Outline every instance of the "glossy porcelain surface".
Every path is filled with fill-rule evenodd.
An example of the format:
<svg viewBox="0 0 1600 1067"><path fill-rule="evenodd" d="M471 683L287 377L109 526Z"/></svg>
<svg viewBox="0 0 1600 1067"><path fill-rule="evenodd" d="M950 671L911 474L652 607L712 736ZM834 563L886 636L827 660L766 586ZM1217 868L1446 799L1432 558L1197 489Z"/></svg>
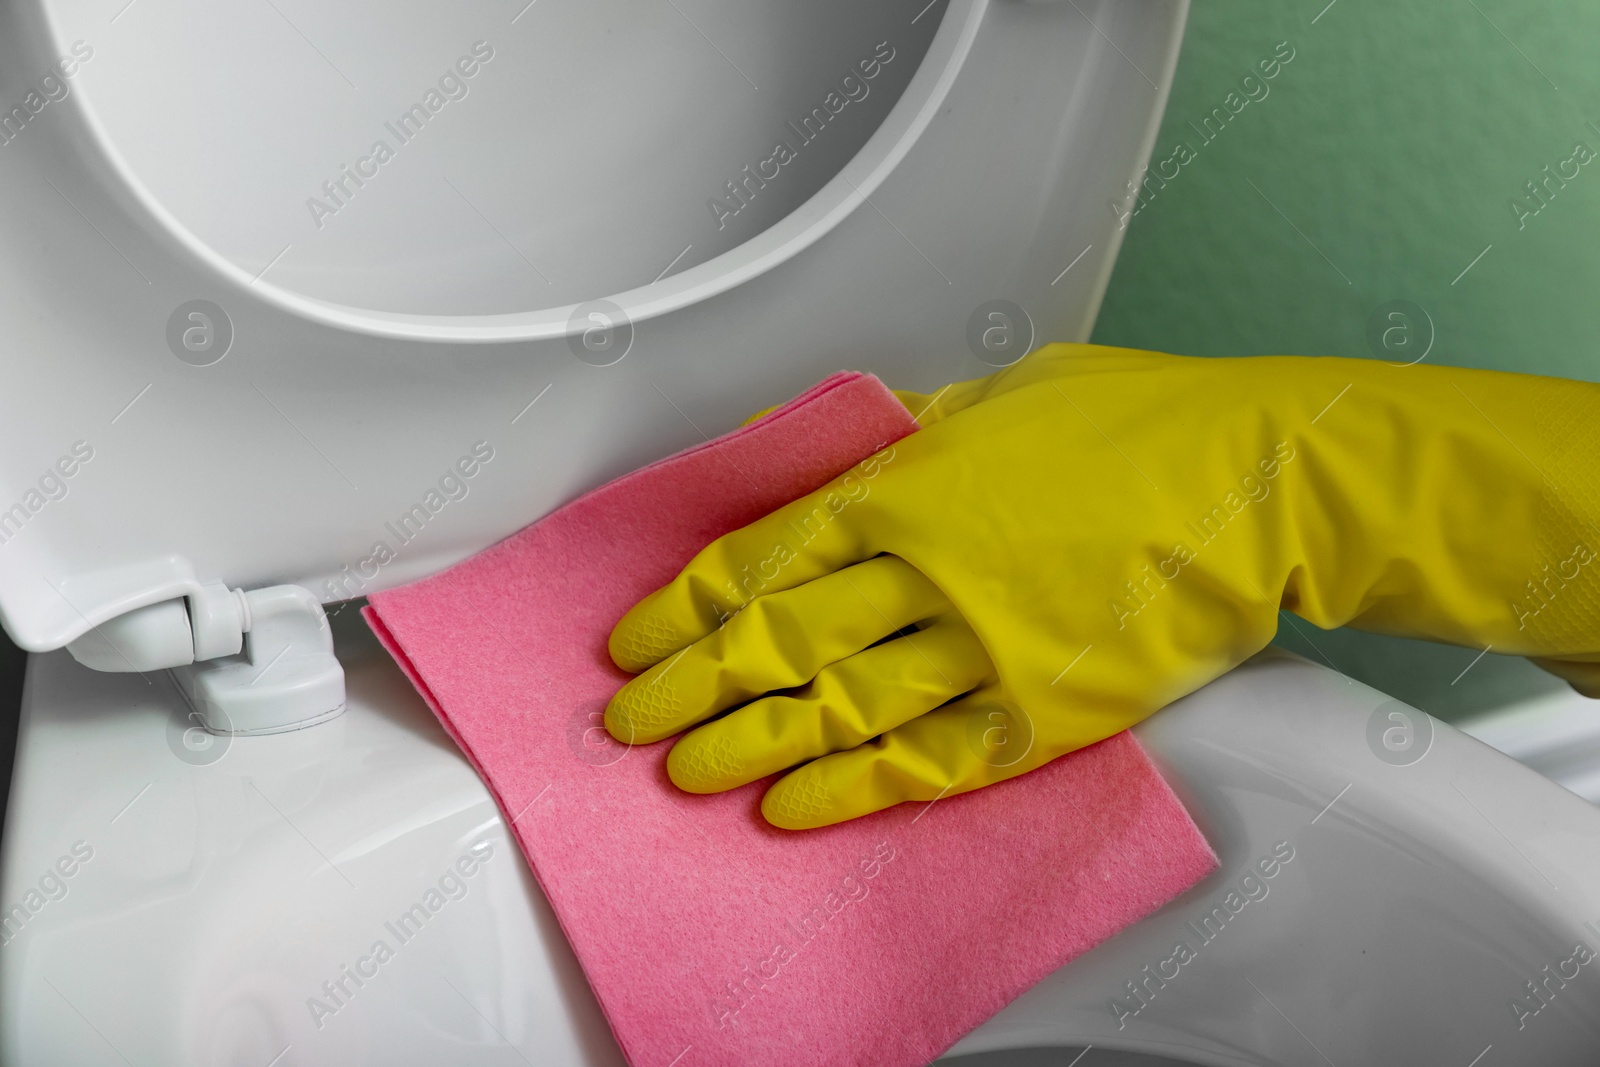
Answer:
<svg viewBox="0 0 1600 1067"><path fill-rule="evenodd" d="M338 621L352 704L341 720L299 733L222 741L195 736L165 678L94 674L59 652L32 660L0 893L7 906L26 901L64 858L73 871L41 888L42 906L0 948L0 1058L9 1063L313 1064L562 1063L622 1062L567 945L482 785L392 664L342 615ZM1490 1046L1519 1062L1589 1064L1600 1041L1600 979L1572 960L1575 943L1600 941L1600 811L1498 752L1334 672L1270 652L1151 719L1137 730L1219 853L1222 869L1181 898L1052 975L962 1042L952 1054L1092 1046L1213 1065L1467 1062ZM1537 1001L1523 983L1549 979L1545 966L1578 974ZM1127 989L1157 974L1142 1000ZM585 757L581 730L571 738L575 760ZM1542 1005L1519 1019L1511 1003ZM1192 957L1173 963L1180 940Z"/></svg>
<svg viewBox="0 0 1600 1067"><path fill-rule="evenodd" d="M138 2L113 10L21 2L0 8L0 104L31 102L0 148L0 321L7 323L9 390L0 394L0 483L24 509L0 529L0 620L23 648L50 651L110 617L220 581L234 588L297 583L330 602L404 583L483 548L605 479L718 433L844 366L919 388L986 374L1037 342L1086 338L1122 234L1118 205L1154 138L1186 11L1181 0L1036 4L1005 0L790 5L764 2L310 5L280 0L251 7ZM1004 352L972 346L968 326L996 299L1019 309Z"/></svg>

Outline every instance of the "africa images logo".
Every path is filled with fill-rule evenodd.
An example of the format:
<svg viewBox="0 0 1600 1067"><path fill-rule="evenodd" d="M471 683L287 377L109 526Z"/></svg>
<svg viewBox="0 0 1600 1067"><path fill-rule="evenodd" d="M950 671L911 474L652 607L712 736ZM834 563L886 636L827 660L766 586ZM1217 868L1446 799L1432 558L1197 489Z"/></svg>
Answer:
<svg viewBox="0 0 1600 1067"><path fill-rule="evenodd" d="M1271 890L1270 883L1297 854L1289 841L1278 841L1269 853L1259 858L1223 897L1198 914L1198 922L1190 920L1185 923L1186 935L1175 942L1170 953L1153 964L1144 966L1140 975L1125 982L1126 996L1110 998L1110 1010L1117 1020L1119 1030L1151 1004L1166 986L1180 977L1183 968L1197 959L1204 947L1223 934L1246 908L1267 898Z"/></svg>
<svg viewBox="0 0 1600 1067"><path fill-rule="evenodd" d="M420 536L429 523L453 502L460 502L470 494L472 481L495 456L495 450L487 440L480 440L471 445L470 452L461 456L437 481L437 488L430 487L419 500L393 520L384 523L384 532L395 541L391 546L388 538L377 538L364 557L352 564L345 564L338 574L323 581L323 589L330 600L341 600L363 595L369 583L376 580L382 568L398 559L401 551Z"/></svg>
<svg viewBox="0 0 1600 1067"><path fill-rule="evenodd" d="M70 81L78 72L81 65L92 59L95 53L92 46L80 39L73 43L68 54L60 56L53 68L42 75L17 103L0 113L0 147L8 146L52 103L59 103L70 95Z"/></svg>
<svg viewBox="0 0 1600 1067"><path fill-rule="evenodd" d="M399 149L420 134L427 124L451 102L464 99L470 92L470 82L495 55L494 47L480 39L472 44L470 54L462 56L449 68L414 102L395 119L383 124L390 137L380 137L371 144L367 153L357 158L353 165L342 164L335 175L321 184L321 196L310 196L305 202L316 229L323 229L327 217L335 215L351 201L367 182L377 177L382 167L394 159Z"/></svg>
<svg viewBox="0 0 1600 1067"><path fill-rule="evenodd" d="M430 922L448 905L464 898L470 892L470 881L494 855L494 846L489 840L479 840L470 845L407 909L382 925L386 935L375 939L366 954L357 957L353 965L341 963L332 977L324 981L319 992L306 999L306 1007L317 1029L322 1029L328 1020L342 1012L368 983L377 978L403 947L417 938Z"/></svg>
<svg viewBox="0 0 1600 1067"><path fill-rule="evenodd" d="M60 456L15 503L8 506L0 504L0 546L9 544L33 518L48 505L65 498L70 490L69 480L73 478L94 458L95 450L89 442L79 439L71 445L69 452Z"/></svg>
<svg viewBox="0 0 1600 1067"><path fill-rule="evenodd" d="M786 921L770 953L752 966L747 965L734 978L726 980L712 995L709 1002L711 1015L719 1030L738 1025L738 1015L782 973L782 969L791 963L850 905L865 900L871 890L869 880L876 878L897 856L897 850L885 840L860 857L851 873L843 876L807 911Z"/></svg>
<svg viewBox="0 0 1600 1067"><path fill-rule="evenodd" d="M863 102L871 92L870 83L897 54L891 43L885 40L876 45L872 54L856 63L809 113L785 124L784 134L775 142L770 154L753 165L747 163L736 176L725 183L723 198L711 197L705 202L720 231L725 227L728 219L737 216L769 182L780 178L783 168L796 160L804 147L822 135L829 123L851 104Z"/></svg>

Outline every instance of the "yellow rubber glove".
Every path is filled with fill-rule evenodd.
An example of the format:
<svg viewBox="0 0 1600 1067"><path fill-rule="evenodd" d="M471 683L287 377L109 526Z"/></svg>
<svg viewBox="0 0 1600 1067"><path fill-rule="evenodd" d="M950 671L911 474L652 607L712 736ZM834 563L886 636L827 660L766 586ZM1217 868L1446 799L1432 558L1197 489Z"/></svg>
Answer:
<svg viewBox="0 0 1600 1067"><path fill-rule="evenodd" d="M1532 656L1592 697L1600 695L1600 385L1506 373L1333 358L1200 359L1082 345L1052 345L991 377L904 400L925 426L830 485L708 546L668 585L632 608L611 634L612 659L638 676L610 701L605 723L616 738L649 743L702 723L672 748L667 768L676 785L696 793L724 790L794 767L767 791L761 809L774 826L822 827L909 800L930 801L1012 777L1120 731L1241 663L1275 636L1280 606L1325 629L1341 625Z"/></svg>

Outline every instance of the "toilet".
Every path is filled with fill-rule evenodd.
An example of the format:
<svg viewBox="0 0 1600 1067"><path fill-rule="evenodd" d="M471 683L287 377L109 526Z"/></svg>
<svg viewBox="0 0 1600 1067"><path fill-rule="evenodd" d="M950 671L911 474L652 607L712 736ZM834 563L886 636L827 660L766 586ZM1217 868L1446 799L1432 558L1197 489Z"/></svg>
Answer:
<svg viewBox="0 0 1600 1067"><path fill-rule="evenodd" d="M372 6L125 0L99 7L29 0L0 8L0 309L10 346L0 408L0 623L30 657L0 863L0 1062L19 1064L622 1064L603 1015L491 796L356 613L359 597L440 571L613 476L713 436L844 366L917 390L990 372L1045 341L1087 339L1158 128L1188 9L1182 0L493 1ZM952 1065L1151 1064L1594 1063L1600 1027L1600 811L1492 748L1338 673L1271 649L1135 728L1222 860L1200 885L1051 975L949 1051ZM381 929L453 870L449 900L331 1012L308 1010ZM591 723L576 718L567 740L578 759L592 754Z"/></svg>

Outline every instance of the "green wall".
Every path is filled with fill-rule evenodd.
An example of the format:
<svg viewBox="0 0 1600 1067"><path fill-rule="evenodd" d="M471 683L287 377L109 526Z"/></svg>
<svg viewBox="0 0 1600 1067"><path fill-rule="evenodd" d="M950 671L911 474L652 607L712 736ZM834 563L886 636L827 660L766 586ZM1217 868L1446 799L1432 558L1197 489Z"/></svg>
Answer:
<svg viewBox="0 0 1600 1067"><path fill-rule="evenodd" d="M1426 347L1431 362L1600 379L1600 61L1600 4L1576 0L1522 6L1506 0L1420 0L1392 6L1364 0L1195 3L1153 161L1172 159L1134 214L1093 338L1097 342L1203 355L1295 353L1372 357L1386 353L1369 342L1369 318L1394 300L1415 306L1385 320L1389 358L1415 358ZM1315 628L1286 618L1278 643L1339 668L1447 720L1561 684L1523 662L1489 655L1453 686L1477 652ZM1293 50L1268 81L1257 65ZM1543 202L1530 195L1528 182L1542 182Z"/></svg>

